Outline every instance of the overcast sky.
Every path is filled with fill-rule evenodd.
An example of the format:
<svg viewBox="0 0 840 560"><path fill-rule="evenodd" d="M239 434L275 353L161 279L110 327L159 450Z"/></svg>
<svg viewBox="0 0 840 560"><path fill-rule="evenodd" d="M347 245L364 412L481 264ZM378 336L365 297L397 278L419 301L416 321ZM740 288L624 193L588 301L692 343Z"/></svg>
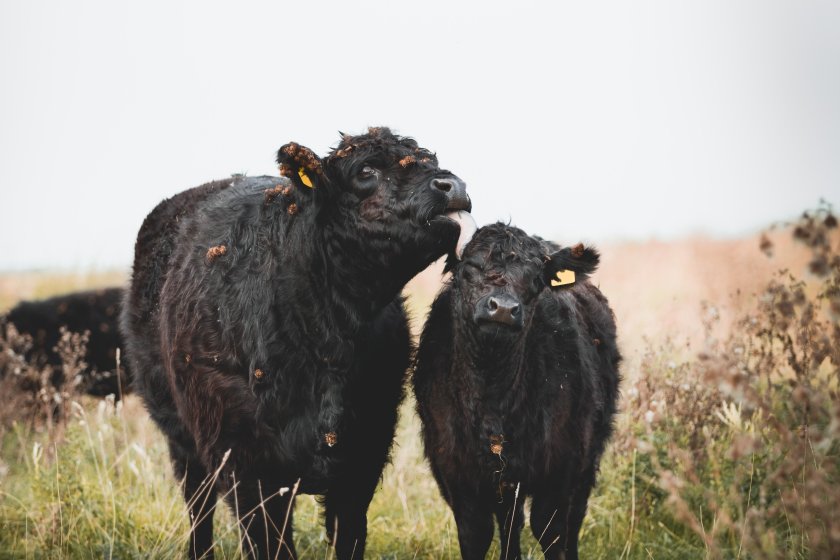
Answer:
<svg viewBox="0 0 840 560"><path fill-rule="evenodd" d="M139 225L158 201L181 190L233 173L276 174L274 154L279 146L293 139L323 154L338 141L338 130L357 133L370 125L387 125L437 152L442 165L466 180L479 224L500 219L559 241L671 238L700 233L722 236L742 235L816 205L821 196L840 204L840 2L770 1L480 3L448 2L153 2L0 0L0 269L127 267Z"/></svg>

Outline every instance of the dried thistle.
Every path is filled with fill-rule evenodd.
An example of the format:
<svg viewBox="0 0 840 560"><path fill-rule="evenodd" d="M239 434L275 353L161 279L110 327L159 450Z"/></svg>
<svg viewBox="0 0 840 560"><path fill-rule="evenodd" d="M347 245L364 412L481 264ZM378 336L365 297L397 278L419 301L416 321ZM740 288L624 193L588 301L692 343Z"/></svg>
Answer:
<svg viewBox="0 0 840 560"><path fill-rule="evenodd" d="M320 160L316 154L311 150L294 142L291 142L283 148L284 153L293 159L294 161L308 170L316 173L322 176L323 172ZM285 176L291 176L284 173L281 165L281 174Z"/></svg>
<svg viewBox="0 0 840 560"><path fill-rule="evenodd" d="M264 190L264 202L267 204L273 202L276 197L287 194L287 187L282 184L279 184L274 187L270 188Z"/></svg>
<svg viewBox="0 0 840 560"><path fill-rule="evenodd" d="M353 149L353 145L349 145L345 147L336 151L334 155L339 158L343 158L349 155L350 153Z"/></svg>
<svg viewBox="0 0 840 560"><path fill-rule="evenodd" d="M33 347L31 337L19 334L13 325L5 325L0 337L0 390L4 400L0 406L0 436L9 427L17 423L22 423L37 429L45 429L54 443L62 437L65 425L70 415L70 405L80 391L88 365L85 360L90 332L72 333L62 326L59 340L54 349L62 361L58 367L42 362L38 355L27 355Z"/></svg>
<svg viewBox="0 0 840 560"><path fill-rule="evenodd" d="M501 455L503 450L504 436L502 435L490 435L490 452L496 455Z"/></svg>
<svg viewBox="0 0 840 560"><path fill-rule="evenodd" d="M215 246L209 248L206 254L205 260L207 264L211 264L218 258L225 255L228 250L224 244Z"/></svg>
<svg viewBox="0 0 840 560"><path fill-rule="evenodd" d="M766 233L762 233L760 240L759 247L762 252L768 257L772 257L773 253L773 243L769 238Z"/></svg>

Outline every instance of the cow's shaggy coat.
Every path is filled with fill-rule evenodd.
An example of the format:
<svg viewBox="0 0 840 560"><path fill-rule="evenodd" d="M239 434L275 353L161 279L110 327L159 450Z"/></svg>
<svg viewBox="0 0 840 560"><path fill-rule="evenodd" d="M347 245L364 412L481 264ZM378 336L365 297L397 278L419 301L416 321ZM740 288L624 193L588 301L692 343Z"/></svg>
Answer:
<svg viewBox="0 0 840 560"><path fill-rule="evenodd" d="M562 249L513 227L497 224L480 229L463 253L463 261L452 266L452 278L435 300L421 338L413 381L423 428L425 452L444 497L454 512L463 558L484 558L493 537L493 516L499 524L501 558L519 558L524 499L532 495L530 525L547 558L577 558L577 539L601 453L610 434L617 396L619 356L613 315L603 294L585 278L599 262L597 253L580 245ZM576 270L576 282L551 287L559 270Z"/></svg>
<svg viewBox="0 0 840 560"><path fill-rule="evenodd" d="M407 280L454 247L460 227L444 213L470 209L463 181L439 167L435 155L383 127L355 137L346 136L324 160L294 142L277 152L282 177L242 177L206 184L163 201L146 219L137 238L133 275L122 321L140 392L152 417L168 438L176 475L182 479L192 521L191 555L212 555L212 508L220 491L240 517L246 551L261 558L293 557L292 532L294 492L323 494L326 528L341 559L364 555L367 510L389 453L412 346L400 292Z"/></svg>
<svg viewBox="0 0 840 560"><path fill-rule="evenodd" d="M48 365L52 367L51 383L56 386L77 380L65 380L62 368L62 360L56 348L63 327L72 333L89 333L86 351L82 357L86 365L80 374L78 389L91 395L102 396L113 394L119 397L130 390L130 380L129 370L123 363L117 376L117 350L123 347L118 328L118 319L123 291L119 287L70 293L41 300L20 302L0 319L0 326L11 322L19 333L31 336L32 344L25 354L27 362L38 367ZM4 336L5 328L0 328L0 336Z"/></svg>

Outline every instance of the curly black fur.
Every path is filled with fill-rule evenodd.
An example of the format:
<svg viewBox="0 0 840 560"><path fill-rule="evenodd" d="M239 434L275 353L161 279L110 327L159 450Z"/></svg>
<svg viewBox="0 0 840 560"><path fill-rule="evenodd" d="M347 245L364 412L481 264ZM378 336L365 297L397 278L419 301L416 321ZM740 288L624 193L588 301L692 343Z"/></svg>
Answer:
<svg viewBox="0 0 840 560"><path fill-rule="evenodd" d="M442 215L448 210L470 206L463 183L413 140L395 135L383 127L359 136L346 136L324 160L295 142L283 146L277 154L282 177L236 178L200 186L163 202L147 217L137 239L133 276L121 320L139 391L151 415L168 438L176 475L184 478L184 491L193 522L190 550L192 556L212 555L212 511L218 491L224 492L242 521L245 550L262 558L293 557L292 523L293 503L291 488L324 496L327 530L341 559L364 555L367 509L389 454L412 347L400 292L407 280L455 246L459 226ZM221 474L215 484L201 485L216 470ZM413 166L398 163L408 155L419 157ZM447 191L435 187L434 180L449 180Z"/></svg>
<svg viewBox="0 0 840 560"><path fill-rule="evenodd" d="M454 512L463 558L484 558L492 539L494 514L500 527L502 558L519 558L524 497L533 496L530 525L548 558L577 558L577 538L601 453L610 434L617 399L619 355L613 314L601 292L585 278L598 264L598 253L581 245L564 249L502 223L481 228L465 249L462 263L451 263L452 277L434 302L421 338L413 382L423 429L425 452L442 493ZM522 325L518 327L475 319L483 317L477 306L485 304L490 296L517 303ZM559 268L577 271L576 284L551 288L549 282Z"/></svg>
<svg viewBox="0 0 840 560"><path fill-rule="evenodd" d="M10 310L0 322L13 324L19 333L32 336L32 345L25 355L28 362L34 365L51 365L53 371L51 381L57 387L64 383L61 358L55 348L60 338L60 327L66 327L69 332L79 333L90 332L84 359L87 366L83 372L79 387L82 391L95 396L115 395L119 397L130 390L130 371L123 363L118 378L117 373L116 351L123 346L118 330L118 320L123 290L119 288L107 288L62 295L39 301L23 301ZM5 336L5 329L0 329L0 336Z"/></svg>

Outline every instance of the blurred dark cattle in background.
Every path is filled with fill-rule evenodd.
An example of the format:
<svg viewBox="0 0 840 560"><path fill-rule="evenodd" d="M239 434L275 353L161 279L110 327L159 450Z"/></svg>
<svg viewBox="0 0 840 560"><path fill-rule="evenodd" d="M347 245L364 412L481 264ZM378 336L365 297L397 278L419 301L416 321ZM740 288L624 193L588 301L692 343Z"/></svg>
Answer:
<svg viewBox="0 0 840 560"><path fill-rule="evenodd" d="M31 337L32 345L24 354L26 361L35 367L52 366L51 381L55 387L65 383L62 368L62 358L55 349L61 335L60 331L63 326L71 333L89 333L84 360L87 365L80 374L78 391L97 396L113 394L118 397L130 391L130 374L123 361L120 365L121 378L117 376L116 350L123 347L118 327L118 320L123 292L122 288L105 288L61 295L42 300L20 302L0 319L0 336L6 337L6 325L11 323L19 333Z"/></svg>

